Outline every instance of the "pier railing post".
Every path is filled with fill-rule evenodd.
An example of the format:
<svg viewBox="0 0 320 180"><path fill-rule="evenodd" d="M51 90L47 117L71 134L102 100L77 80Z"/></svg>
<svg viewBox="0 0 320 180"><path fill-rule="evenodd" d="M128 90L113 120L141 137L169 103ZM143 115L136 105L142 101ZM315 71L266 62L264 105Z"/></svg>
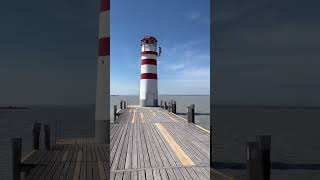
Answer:
<svg viewBox="0 0 320 180"><path fill-rule="evenodd" d="M166 101L164 102L165 110L167 110L167 102Z"/></svg>
<svg viewBox="0 0 320 180"><path fill-rule="evenodd" d="M195 106L196 105L192 104L191 105L186 108L188 108L187 117L189 123L195 123L195 111L194 113Z"/></svg>
<svg viewBox="0 0 320 180"><path fill-rule="evenodd" d="M260 164L261 164L259 156L259 152L258 148L259 148L258 142L248 142L246 143L247 161L247 174L248 180L263 180L261 179L261 175Z"/></svg>
<svg viewBox="0 0 320 180"><path fill-rule="evenodd" d="M117 110L117 105L114 105L114 122L116 122Z"/></svg>
<svg viewBox="0 0 320 180"><path fill-rule="evenodd" d="M50 126L49 124L45 124L44 127L44 141L45 139L44 143L45 147L46 150L50 150L50 144L51 146L50 137Z"/></svg>
<svg viewBox="0 0 320 180"><path fill-rule="evenodd" d="M0 139L0 179L9 180L20 180L21 157L22 143L22 138L20 137L11 137L13 138Z"/></svg>
<svg viewBox="0 0 320 180"><path fill-rule="evenodd" d="M160 108L162 108L162 99L160 102Z"/></svg>
<svg viewBox="0 0 320 180"><path fill-rule="evenodd" d="M123 109L123 101L121 99L120 104L120 109Z"/></svg>
<svg viewBox="0 0 320 180"><path fill-rule="evenodd" d="M20 137L16 137L9 139L11 140L12 152L12 164L13 176L13 180L20 180L20 166L21 160L22 142L22 138Z"/></svg>
<svg viewBox="0 0 320 180"><path fill-rule="evenodd" d="M267 134L262 135L262 134L256 136L258 142L259 156L261 163L260 167L261 169L261 179L264 180L270 180L270 176L271 162L270 158L271 142L271 135Z"/></svg>
<svg viewBox="0 0 320 180"><path fill-rule="evenodd" d="M123 103L123 108L126 109L126 101L123 101L124 105Z"/></svg>
<svg viewBox="0 0 320 180"><path fill-rule="evenodd" d="M174 101L173 104L173 113L176 114L176 101Z"/></svg>
<svg viewBox="0 0 320 180"><path fill-rule="evenodd" d="M33 132L32 130L33 136L33 149L35 150L39 150L40 140L40 136L41 124L39 123L34 123L33 126Z"/></svg>

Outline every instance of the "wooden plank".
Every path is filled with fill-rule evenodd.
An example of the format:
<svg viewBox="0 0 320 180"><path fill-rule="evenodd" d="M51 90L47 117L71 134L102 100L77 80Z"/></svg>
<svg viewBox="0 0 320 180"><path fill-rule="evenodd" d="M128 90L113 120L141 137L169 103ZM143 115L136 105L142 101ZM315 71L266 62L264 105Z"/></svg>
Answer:
<svg viewBox="0 0 320 180"><path fill-rule="evenodd" d="M169 144L171 148L175 153L176 157L180 160L181 164L187 166L195 165L193 161L190 158L182 149L177 143L174 139L164 127L159 123L155 123L156 127L158 128L162 135L166 140L168 144Z"/></svg>
<svg viewBox="0 0 320 180"><path fill-rule="evenodd" d="M138 170L138 178L136 179L141 180L145 180L145 175L146 177L145 172L144 170L140 170L139 172Z"/></svg>
<svg viewBox="0 0 320 180"><path fill-rule="evenodd" d="M137 171L131 171L131 180L139 180L141 179L138 179L138 175Z"/></svg>
<svg viewBox="0 0 320 180"><path fill-rule="evenodd" d="M131 169L132 166L131 165L132 152L133 140L133 128L131 128L132 125L129 126L130 129L129 134L128 149L126 154L125 165L124 169Z"/></svg>
<svg viewBox="0 0 320 180"><path fill-rule="evenodd" d="M140 132L141 142L142 152L144 164L144 167L150 167L151 165L150 160L149 153L147 149L145 134L145 124L141 124L141 128Z"/></svg>
<svg viewBox="0 0 320 180"><path fill-rule="evenodd" d="M81 165L82 153L84 153L80 150L81 151L78 151L77 159L76 161L75 168L73 176L73 180L79 180L80 178L80 171Z"/></svg>

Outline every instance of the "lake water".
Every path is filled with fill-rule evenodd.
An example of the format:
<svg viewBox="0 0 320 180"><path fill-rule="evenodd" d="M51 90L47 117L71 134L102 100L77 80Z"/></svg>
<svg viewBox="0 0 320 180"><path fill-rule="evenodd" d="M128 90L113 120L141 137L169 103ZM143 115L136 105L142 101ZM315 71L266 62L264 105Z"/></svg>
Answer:
<svg viewBox="0 0 320 180"><path fill-rule="evenodd" d="M256 134L272 134L271 153L271 161L276 162L281 162L291 164L320 164L320 144L318 141L320 137L319 125L320 117L320 110L316 110L296 109L292 110L288 109L255 109L215 108L213 115L213 121L214 133L211 141L213 149L213 160L221 162L246 162L246 148L245 143L249 140L255 140ZM272 170L271 174L272 180L296 180L301 179L316 180L320 179L320 170ZM232 175L238 179L244 179L246 171L242 170L222 170L227 174Z"/></svg>
<svg viewBox="0 0 320 180"><path fill-rule="evenodd" d="M34 106L30 109L22 109L10 110L0 109L0 138L4 138L16 136L22 136L22 150L23 155L31 151L32 149L32 127L34 122L39 122L50 123L52 130L52 141L60 137L85 137L94 135L94 105L85 105L81 106ZM177 112L182 113L186 113L188 105L195 104L196 112L203 113L207 115L199 115L195 116L195 122L206 128L209 128L209 113L210 107L209 96L160 96L159 99L166 100L175 100L177 103ZM113 105L118 105L121 100L126 100L128 105L137 105L139 101L139 96L111 96L110 103L110 119L113 120Z"/></svg>
<svg viewBox="0 0 320 180"><path fill-rule="evenodd" d="M271 160L281 162L292 164L299 163L312 164L320 164L320 144L318 141L320 138L319 124L320 118L320 110L315 110L297 109L293 110L283 109L240 109L224 107L225 108L215 108L212 116L213 132L212 144L213 150L213 160L221 162L246 162L246 152L245 145L246 141L255 139L255 135L261 133L268 133L272 134ZM93 135L94 129L94 105L89 105L85 106L35 106L30 109L12 110L0 110L0 138L5 138L15 136L22 136L23 140L23 155L31 150L32 146L32 123L41 121L49 123L52 128L59 127L57 132L53 130L53 141L55 137L83 137ZM177 103L177 112L181 114L186 113L187 109L190 104L195 104L196 113L204 114L195 116L196 123L208 129L210 125L210 117L209 113L210 107L210 96L159 96L159 100L175 100ZM320 179L320 170L272 170L272 180L296 180L301 179L316 180ZM110 109L111 119L113 118L113 105L119 105L120 100L126 100L128 105L135 105L139 102L138 96L111 96ZM245 175L245 170L220 170L228 175L232 175L238 179L244 179Z"/></svg>

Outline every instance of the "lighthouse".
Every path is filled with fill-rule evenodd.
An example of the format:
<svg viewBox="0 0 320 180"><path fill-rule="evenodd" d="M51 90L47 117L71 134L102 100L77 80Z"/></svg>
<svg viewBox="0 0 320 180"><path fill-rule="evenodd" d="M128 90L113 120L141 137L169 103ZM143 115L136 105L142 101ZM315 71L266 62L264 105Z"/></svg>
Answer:
<svg viewBox="0 0 320 180"><path fill-rule="evenodd" d="M99 40L98 49L98 58L97 65L98 63L97 74L96 98L95 111L95 143L103 143L107 142L108 136L110 115L109 109L110 105L110 73L110 30L110 0L100 0L99 28L99 34L98 36Z"/></svg>
<svg viewBox="0 0 320 180"><path fill-rule="evenodd" d="M157 40L155 37L151 36L144 36L142 40L141 41L141 65L140 86L140 106L143 107L154 107L158 106L158 94L157 73L157 59L158 55L157 48Z"/></svg>

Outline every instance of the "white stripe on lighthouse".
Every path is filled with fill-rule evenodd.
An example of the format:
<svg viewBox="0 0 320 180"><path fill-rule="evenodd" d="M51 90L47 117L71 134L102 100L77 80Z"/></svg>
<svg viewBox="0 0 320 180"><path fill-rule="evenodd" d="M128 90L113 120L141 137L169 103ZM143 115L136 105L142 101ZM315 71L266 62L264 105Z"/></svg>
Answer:
<svg viewBox="0 0 320 180"><path fill-rule="evenodd" d="M145 65L141 65L141 73L152 73L157 74L157 66L156 65L148 64L143 64Z"/></svg>
<svg viewBox="0 0 320 180"><path fill-rule="evenodd" d="M145 55L141 55L141 59L157 59L157 55L151 54L143 54Z"/></svg>

